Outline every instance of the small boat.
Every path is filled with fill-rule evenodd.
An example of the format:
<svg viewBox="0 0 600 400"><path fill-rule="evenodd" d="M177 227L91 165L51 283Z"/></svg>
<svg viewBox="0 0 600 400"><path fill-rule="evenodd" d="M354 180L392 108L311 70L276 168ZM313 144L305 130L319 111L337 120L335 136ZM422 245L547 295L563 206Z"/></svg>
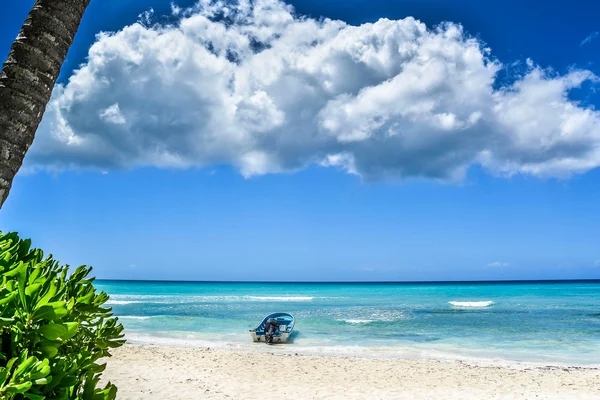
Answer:
<svg viewBox="0 0 600 400"><path fill-rule="evenodd" d="M295 323L295 319L290 313L273 313L264 317L262 321L255 329L251 329L250 333L254 342L266 342L265 330L265 326L268 319L271 318L275 319L279 325L279 329L273 334L273 343L285 343L293 330Z"/></svg>

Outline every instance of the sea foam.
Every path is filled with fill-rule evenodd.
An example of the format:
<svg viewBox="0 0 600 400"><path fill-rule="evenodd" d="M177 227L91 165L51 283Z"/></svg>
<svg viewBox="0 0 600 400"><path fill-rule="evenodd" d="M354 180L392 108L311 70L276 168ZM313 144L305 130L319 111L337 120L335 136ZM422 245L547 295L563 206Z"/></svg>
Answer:
<svg viewBox="0 0 600 400"><path fill-rule="evenodd" d="M468 302L450 301L449 304L450 304L457 307L476 307L480 308L483 307L487 307L492 305L495 303L492 301L482 301Z"/></svg>
<svg viewBox="0 0 600 400"><path fill-rule="evenodd" d="M246 301L247 300L256 301L312 301L314 297L302 296L288 296L290 297L282 296L245 296Z"/></svg>
<svg viewBox="0 0 600 400"><path fill-rule="evenodd" d="M109 300L104 304L109 305L123 305L137 303L141 303L138 301L134 301L116 300Z"/></svg>
<svg viewBox="0 0 600 400"><path fill-rule="evenodd" d="M374 320L366 319L345 319L339 321L344 322L350 324L367 324L373 322L374 322Z"/></svg>
<svg viewBox="0 0 600 400"><path fill-rule="evenodd" d="M282 302L294 302L311 301L315 298L311 296L164 296L142 295L127 295L121 297L115 296L106 302L107 305L149 304L177 304L192 303L223 302L227 303L231 302L250 301L259 302L263 301Z"/></svg>

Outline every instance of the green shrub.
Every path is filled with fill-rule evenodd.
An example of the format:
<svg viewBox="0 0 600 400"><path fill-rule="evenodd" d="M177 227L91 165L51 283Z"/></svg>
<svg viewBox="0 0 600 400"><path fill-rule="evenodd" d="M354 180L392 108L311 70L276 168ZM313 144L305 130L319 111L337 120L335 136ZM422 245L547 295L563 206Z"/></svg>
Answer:
<svg viewBox="0 0 600 400"><path fill-rule="evenodd" d="M68 276L68 266L62 266L50 256L44 259L42 250L30 250L31 240L20 240L17 233L0 234L0 272L2 279L0 286L0 399L115 399L117 388L109 383L103 388L95 388L106 365L98 364L99 359L110 356L109 349L123 345L123 328L112 315L111 309L101 307L108 299L106 292L97 293L92 283L95 278L87 278L92 268L81 266Z"/></svg>

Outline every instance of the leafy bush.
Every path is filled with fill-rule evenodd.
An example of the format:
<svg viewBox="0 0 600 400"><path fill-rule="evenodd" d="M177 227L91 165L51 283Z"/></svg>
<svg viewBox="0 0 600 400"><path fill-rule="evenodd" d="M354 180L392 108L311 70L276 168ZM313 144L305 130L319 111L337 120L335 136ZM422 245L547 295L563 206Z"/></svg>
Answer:
<svg viewBox="0 0 600 400"><path fill-rule="evenodd" d="M30 250L31 240L20 240L17 233L0 234L0 273L2 277L0 288L0 399L112 399L116 397L117 388L109 383L103 388L95 388L106 365L97 363L99 359L110 356L109 350L120 346L124 343L121 324L112 315L111 309L101 307L109 298L105 292L97 293L92 283L95 278L87 278L92 268L81 266L68 276L68 266L62 266L50 256L44 259L42 250Z"/></svg>

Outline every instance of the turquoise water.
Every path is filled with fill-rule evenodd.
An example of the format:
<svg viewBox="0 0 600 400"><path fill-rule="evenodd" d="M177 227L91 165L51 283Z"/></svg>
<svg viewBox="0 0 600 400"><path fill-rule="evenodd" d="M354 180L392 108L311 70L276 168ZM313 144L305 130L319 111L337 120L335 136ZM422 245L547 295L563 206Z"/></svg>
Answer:
<svg viewBox="0 0 600 400"><path fill-rule="evenodd" d="M248 329L255 327L265 314L277 311L291 312L297 319L293 343L285 348L321 353L358 354L368 356L428 357L437 358L476 358L561 364L600 364L600 281L513 283L435 283L393 284L217 283L114 281L97 281L97 287L111 295L110 305L125 327L127 338L133 342L144 343L223 346L237 348L265 346L251 341Z"/></svg>

